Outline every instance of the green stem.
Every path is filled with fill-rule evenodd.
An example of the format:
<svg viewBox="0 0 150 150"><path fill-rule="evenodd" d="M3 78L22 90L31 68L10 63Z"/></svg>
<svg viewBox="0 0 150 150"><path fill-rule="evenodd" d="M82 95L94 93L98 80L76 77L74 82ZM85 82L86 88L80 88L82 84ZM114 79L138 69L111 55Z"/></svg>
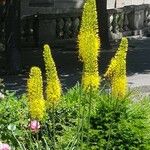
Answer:
<svg viewBox="0 0 150 150"><path fill-rule="evenodd" d="M83 131L84 127L84 123L85 111L85 104L83 107L82 114L82 116L81 120L82 118L81 127L81 150L83 150L83 138L84 132Z"/></svg>
<svg viewBox="0 0 150 150"><path fill-rule="evenodd" d="M24 150L24 146L23 148L21 144L19 141L16 137L13 131L12 134L19 145L19 148L20 146L21 150Z"/></svg>
<svg viewBox="0 0 150 150"><path fill-rule="evenodd" d="M89 137L90 123L91 112L92 100L92 94L91 96L92 92L92 87L90 87L89 97L89 101L88 104L89 102L88 107L88 112L87 125L87 133L88 131L87 138L87 143L89 146L89 140L90 142Z"/></svg>
<svg viewBox="0 0 150 150"><path fill-rule="evenodd" d="M38 131L36 134L36 142L35 140L37 147L38 150L39 148L39 140ZM38 127L38 122L37 125Z"/></svg>
<svg viewBox="0 0 150 150"><path fill-rule="evenodd" d="M53 113L52 111L53 115L52 116L52 121L53 135L53 140L52 138L53 142L53 149L55 150L55 136L56 138L55 129L55 106L53 101L53 105L52 109Z"/></svg>
<svg viewBox="0 0 150 150"><path fill-rule="evenodd" d="M80 124L81 116L81 110L82 104L81 103L82 95L82 91L80 90L82 90L80 86L79 91L79 100L78 113L78 119L77 132L77 149L79 149L80 137L80 132L81 128Z"/></svg>
<svg viewBox="0 0 150 150"><path fill-rule="evenodd" d="M106 150L109 150L109 144L111 136L111 128L112 124L110 124L109 133L108 141L106 146Z"/></svg>

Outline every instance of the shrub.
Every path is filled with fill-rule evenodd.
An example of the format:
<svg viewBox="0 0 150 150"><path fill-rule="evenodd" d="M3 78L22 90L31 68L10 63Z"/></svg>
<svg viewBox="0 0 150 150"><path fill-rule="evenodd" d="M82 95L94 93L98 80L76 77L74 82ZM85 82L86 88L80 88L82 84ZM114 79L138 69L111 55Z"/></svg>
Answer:
<svg viewBox="0 0 150 150"><path fill-rule="evenodd" d="M121 150L131 150L136 149L145 150L150 148L150 136L149 138L150 130L150 117L149 113L150 109L150 103L148 99L146 101L146 99L136 102L134 102L127 98L123 99L119 99L106 95L101 95L103 96L99 97L97 101L98 101L96 114L91 117L90 141L91 143L90 147L94 149L106 149L110 150L114 149Z"/></svg>
<svg viewBox="0 0 150 150"><path fill-rule="evenodd" d="M64 146L65 144L68 145L68 143L76 149L87 149L100 150L98 149L106 150L110 150L114 149L121 150L131 150L135 149L142 150L150 150L150 113L149 115L150 107L150 103L149 99L145 99L137 101L136 102L131 100L130 97L123 98L119 98L113 97L107 93L103 92L99 92L91 93L93 95L84 95L88 93L80 93L79 87L76 88L69 91L64 97L66 99L65 103L66 107L66 111L69 110L69 105L72 110L69 114L71 114L70 118L74 119L75 124L73 126L69 126L62 136ZM89 100L91 96L91 102L90 125L87 119L89 115L87 111L89 107L87 103ZM82 115L83 107L85 107L84 118L84 124L82 124Z"/></svg>

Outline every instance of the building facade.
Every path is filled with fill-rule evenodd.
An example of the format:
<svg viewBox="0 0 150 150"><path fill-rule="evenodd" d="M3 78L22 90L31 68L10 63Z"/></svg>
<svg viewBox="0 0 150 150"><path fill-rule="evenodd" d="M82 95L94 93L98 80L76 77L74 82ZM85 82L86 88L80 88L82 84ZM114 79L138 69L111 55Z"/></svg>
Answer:
<svg viewBox="0 0 150 150"><path fill-rule="evenodd" d="M21 17L23 21L22 33L26 36L21 36L28 39L32 39L39 44L46 42L56 43L60 41L67 40L73 40L76 36L79 28L84 0L21 0ZM150 0L107 0L107 7L106 5L108 16L108 26L109 36L110 40L119 39L123 36L140 35L146 34L149 32L150 24ZM98 8L102 10L104 6L102 4L102 8Z"/></svg>

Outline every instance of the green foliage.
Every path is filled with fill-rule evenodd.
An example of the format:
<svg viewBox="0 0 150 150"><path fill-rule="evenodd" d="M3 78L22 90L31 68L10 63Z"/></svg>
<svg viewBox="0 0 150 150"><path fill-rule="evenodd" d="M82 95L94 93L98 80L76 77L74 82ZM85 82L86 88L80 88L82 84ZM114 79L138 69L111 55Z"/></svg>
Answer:
<svg viewBox="0 0 150 150"><path fill-rule="evenodd" d="M28 128L29 117L27 107L26 100L25 96L18 98L12 94L8 93L5 99L1 100L0 105L0 141L8 143L12 146L10 147L20 150L48 150L53 149L53 121L52 119L54 114L55 120L55 149L62 150L70 150L74 149L89 150L113 150L150 150L150 113L150 103L149 99L145 99L137 101L131 101L129 97L122 99L117 99L113 97L107 93L103 91L90 91L89 93L85 92L79 84L62 95L60 104L55 108L55 114L51 108L48 112L48 114L42 122L40 122L41 126L40 130L36 133L32 133Z"/></svg>
<svg viewBox="0 0 150 150"><path fill-rule="evenodd" d="M113 97L107 93L98 91L93 93L85 93L80 86L76 86L63 96L65 103L60 105L66 108L64 110L70 110L68 114L70 113L69 120L74 119L74 123L73 126L66 127L66 130L63 131L63 136L62 134L60 138L64 140L60 143L63 144L63 149L65 149L69 143L70 147L68 148L83 149L100 150L98 149L106 150L104 149L110 150L114 149L121 150L146 150L150 149L150 113L149 115L150 109L150 102L148 98L143 100L133 101L129 97L117 99L118 98ZM89 114L88 112L89 106L89 102L91 102L90 125L88 121ZM82 125L82 118L84 122ZM82 135L83 133L83 142L82 139ZM83 115L84 110L84 117Z"/></svg>
<svg viewBox="0 0 150 150"><path fill-rule="evenodd" d="M107 95L102 96L98 98L99 100L99 104L98 102L96 114L91 117L90 142L90 147L94 149L106 149L110 150L114 149L121 150L131 150L135 149L142 150L150 149L150 136L149 138L150 130L150 113L149 115L150 107L150 101L145 99L137 102L133 102L129 99L128 98L124 99L118 99L111 97Z"/></svg>
<svg viewBox="0 0 150 150"><path fill-rule="evenodd" d="M15 144L17 145L16 137L22 141L22 137L23 137L25 133L24 132L26 129L28 121L28 117L26 103L26 98L27 97L23 96L19 98L18 99L15 95L14 97L14 93L6 93L6 97L2 100L0 102L0 140L2 141L6 141L11 143L15 145Z"/></svg>

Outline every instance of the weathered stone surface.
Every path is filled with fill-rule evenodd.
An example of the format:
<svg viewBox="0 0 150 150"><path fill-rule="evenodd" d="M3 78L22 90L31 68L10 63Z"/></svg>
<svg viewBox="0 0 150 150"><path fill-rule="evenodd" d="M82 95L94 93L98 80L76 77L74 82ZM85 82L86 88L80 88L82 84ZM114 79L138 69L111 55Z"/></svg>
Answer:
<svg viewBox="0 0 150 150"><path fill-rule="evenodd" d="M124 7L125 3L124 4L124 0L116 0L116 6L117 8Z"/></svg>
<svg viewBox="0 0 150 150"><path fill-rule="evenodd" d="M139 11L135 11L134 20L134 28L137 29L142 29L144 24L143 25L144 21L144 10L137 10Z"/></svg>
<svg viewBox="0 0 150 150"><path fill-rule="evenodd" d="M132 0L132 5L142 5L143 4L143 0Z"/></svg>
<svg viewBox="0 0 150 150"><path fill-rule="evenodd" d="M150 4L150 0L143 0L143 3L146 4Z"/></svg>
<svg viewBox="0 0 150 150"><path fill-rule="evenodd" d="M117 0L107 0L107 9L114 9L115 7L115 1Z"/></svg>
<svg viewBox="0 0 150 150"><path fill-rule="evenodd" d="M124 0L124 4L125 6L132 5L132 0Z"/></svg>

